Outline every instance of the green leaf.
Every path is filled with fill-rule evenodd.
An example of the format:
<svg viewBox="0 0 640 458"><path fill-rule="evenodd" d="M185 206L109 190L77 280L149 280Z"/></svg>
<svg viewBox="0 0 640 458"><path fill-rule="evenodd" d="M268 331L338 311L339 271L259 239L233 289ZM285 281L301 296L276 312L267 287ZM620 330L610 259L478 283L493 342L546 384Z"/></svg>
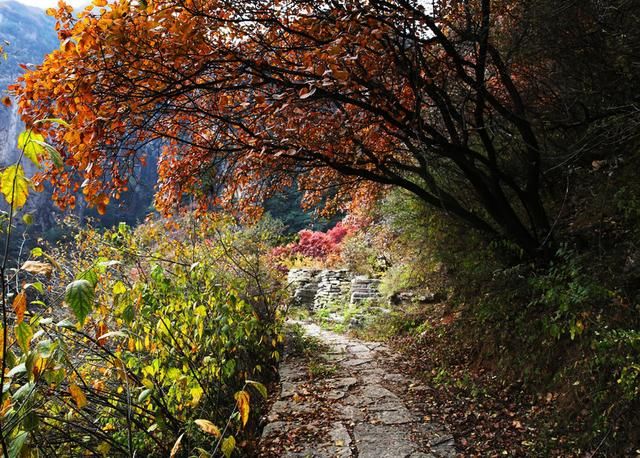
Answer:
<svg viewBox="0 0 640 458"><path fill-rule="evenodd" d="M0 177L1 182L0 189L7 202L15 208L19 208L25 205L29 193L28 188L29 182L24 173L24 169L21 165L15 164L14 165L7 167Z"/></svg>
<svg viewBox="0 0 640 458"><path fill-rule="evenodd" d="M130 323L134 320L135 316L135 311L132 305L127 305L127 307L123 310L122 315L122 317L125 322L129 324Z"/></svg>
<svg viewBox="0 0 640 458"><path fill-rule="evenodd" d="M151 394L152 394L152 390L150 389L146 389L142 391L138 397L138 403L141 403L148 399Z"/></svg>
<svg viewBox="0 0 640 458"><path fill-rule="evenodd" d="M34 288L35 289L42 294L44 294L44 287L42 283L40 282L36 282L34 283L29 283L25 284L24 288L25 290L30 287Z"/></svg>
<svg viewBox="0 0 640 458"><path fill-rule="evenodd" d="M39 257L43 255L43 251L42 248L38 247L31 249L31 255L34 257Z"/></svg>
<svg viewBox="0 0 640 458"><path fill-rule="evenodd" d="M75 278L78 280L84 279L91 283L91 284L94 289L98 282L98 276L95 270L93 269L87 269L89 270L83 272Z"/></svg>
<svg viewBox="0 0 640 458"><path fill-rule="evenodd" d="M95 294L93 285L87 279L80 279L70 283L67 287L65 300L71 308L81 325L83 325L86 318L92 308Z"/></svg>
<svg viewBox="0 0 640 458"><path fill-rule="evenodd" d="M11 378L16 375L19 374L27 372L27 369L25 363L21 363L10 370L6 377Z"/></svg>
<svg viewBox="0 0 640 458"><path fill-rule="evenodd" d="M246 380L245 383L254 387L260 394L264 399L268 399L268 392L266 386L261 383L256 381L250 380Z"/></svg>
<svg viewBox="0 0 640 458"><path fill-rule="evenodd" d="M36 430L39 424L39 418L37 414L34 410L31 410L30 412L26 414L23 420L23 427L28 431L32 431Z"/></svg>
<svg viewBox="0 0 640 458"><path fill-rule="evenodd" d="M74 329L75 327L73 323L69 320L68 319L64 319L57 323L56 322L56 326L65 329Z"/></svg>
<svg viewBox="0 0 640 458"><path fill-rule="evenodd" d="M47 123L52 123L59 124L65 127L70 127L70 126L67 122L60 118L47 118L39 120L38 120L34 122L34 124Z"/></svg>
<svg viewBox="0 0 640 458"><path fill-rule="evenodd" d="M43 141L33 141L38 145L44 149L48 154L50 159L57 168L63 168L63 162L61 154L54 147L47 143Z"/></svg>
<svg viewBox="0 0 640 458"><path fill-rule="evenodd" d="M15 328L15 332L17 341L22 351L26 353L28 350L31 339L33 336L33 331L29 325L23 321L23 322L19 323Z"/></svg>
<svg viewBox="0 0 640 458"><path fill-rule="evenodd" d="M28 213L25 213L22 218L23 222L27 225L29 225L33 224L33 218L32 214Z"/></svg>
<svg viewBox="0 0 640 458"><path fill-rule="evenodd" d="M120 261L112 260L104 260L99 262L98 262L96 266L98 267L101 272L105 272L106 268L121 264L121 262Z"/></svg>
<svg viewBox="0 0 640 458"><path fill-rule="evenodd" d="M31 160L35 165L40 166L39 157L40 155L44 154L45 148L40 144L44 142L44 137L40 134L34 132L30 130L19 133L18 142L18 149L22 150L25 156Z"/></svg>
<svg viewBox="0 0 640 458"><path fill-rule="evenodd" d="M11 458L16 458L21 456L21 452L27 439L29 435L26 431L20 431L10 442L8 448L8 456Z"/></svg>
<svg viewBox="0 0 640 458"><path fill-rule="evenodd" d="M223 440L222 445L222 451L225 456L225 458L230 458L235 448L236 444L235 438L232 436L228 436Z"/></svg>
<svg viewBox="0 0 640 458"><path fill-rule="evenodd" d="M27 383L23 385L15 391L13 395L13 399L19 401L31 394L32 394L35 387L35 383L31 382L27 382Z"/></svg>

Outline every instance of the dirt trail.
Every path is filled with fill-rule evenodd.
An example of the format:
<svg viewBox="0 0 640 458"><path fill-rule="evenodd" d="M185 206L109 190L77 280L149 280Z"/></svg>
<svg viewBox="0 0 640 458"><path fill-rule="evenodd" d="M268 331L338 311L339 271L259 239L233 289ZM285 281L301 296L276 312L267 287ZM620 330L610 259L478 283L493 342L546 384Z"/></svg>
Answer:
<svg viewBox="0 0 640 458"><path fill-rule="evenodd" d="M392 370L394 358L399 358L387 346L377 343L365 342L326 330L310 323L301 323L306 334L317 338L328 347L327 354L323 355L325 360L335 364L335 372L328 378L309 378L309 371L303 359L285 355L280 367L281 391L279 398L272 407L262 438L260 457L310 458L347 457L372 458L405 458L448 457L456 455L454 440L442 426L430 422L428 417L422 417L412 405L412 392L429 389Z"/></svg>

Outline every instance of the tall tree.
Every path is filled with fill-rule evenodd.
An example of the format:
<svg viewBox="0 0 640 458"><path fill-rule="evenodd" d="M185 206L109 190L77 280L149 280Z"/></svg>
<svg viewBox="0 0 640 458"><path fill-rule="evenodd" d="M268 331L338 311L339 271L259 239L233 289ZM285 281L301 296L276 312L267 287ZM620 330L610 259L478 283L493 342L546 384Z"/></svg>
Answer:
<svg viewBox="0 0 640 458"><path fill-rule="evenodd" d="M61 205L73 204L72 192L81 187L90 202L102 207L124 190L146 143L162 138L165 144L160 161L157 206L166 212L191 194L204 206L213 203L255 210L264 197L297 181L309 201L317 201L330 190L330 204L361 204L386 185L404 188L428 203L489 236L508 238L530 256L538 256L551 239L551 227L543 201L542 167L544 150L535 108L551 101L540 84L549 64L548 60L522 59L521 44L514 33L531 3L510 0L424 1L406 0L288 1L256 0L247 1L197 0L117 1L97 0L75 19L66 5L49 12L57 18L61 45L37 70L27 73L15 87L25 121L58 116L70 122L70 128L44 125L46 135L62 149L65 168L50 167L42 176L57 184L55 197Z"/></svg>

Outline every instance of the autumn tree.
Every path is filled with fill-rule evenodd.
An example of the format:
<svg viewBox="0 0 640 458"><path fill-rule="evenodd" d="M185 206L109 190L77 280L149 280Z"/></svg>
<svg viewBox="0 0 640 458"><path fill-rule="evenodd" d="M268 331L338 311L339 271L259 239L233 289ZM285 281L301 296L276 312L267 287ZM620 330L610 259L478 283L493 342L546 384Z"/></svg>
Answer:
<svg viewBox="0 0 640 458"><path fill-rule="evenodd" d="M433 1L396 0L346 1L245 1L203 0L117 1L97 0L76 18L68 5L48 12L56 17L61 44L39 68L24 75L15 87L25 122L54 117L68 120L70 128L43 125L41 129L61 152L65 166L48 168L40 178L55 183L55 199L62 205L73 205L78 189L100 210L127 188L129 178L144 161L144 146L155 141L162 146L156 202L161 211L169 211L187 196L194 196L201 205L239 206L251 212L259 208L265 197L297 181L310 203L327 197L327 205L361 204L374 198L379 190L390 185L406 189L425 202L490 237L510 240L529 256L536 257L550 244L552 229L542 197L545 185L542 177L545 146L535 108L552 102L553 94L540 89L551 60L518 53L522 43L514 35L532 3L506 0Z"/></svg>

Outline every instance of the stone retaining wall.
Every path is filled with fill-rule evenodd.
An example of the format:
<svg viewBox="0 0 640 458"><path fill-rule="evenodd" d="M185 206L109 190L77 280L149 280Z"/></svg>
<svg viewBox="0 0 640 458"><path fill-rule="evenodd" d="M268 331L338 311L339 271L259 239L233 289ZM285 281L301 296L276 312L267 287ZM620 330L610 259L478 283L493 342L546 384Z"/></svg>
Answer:
<svg viewBox="0 0 640 458"><path fill-rule="evenodd" d="M322 270L316 269L308 269L302 268L300 269L291 269L288 273L288 282L291 286L293 292L292 297L292 305L304 307L312 309L318 288L319 280L318 276Z"/></svg>
<svg viewBox="0 0 640 458"><path fill-rule="evenodd" d="M358 304L367 301L378 302L381 297L379 290L380 280L378 279L373 279L363 276L357 276L351 280L351 289L350 304Z"/></svg>
<svg viewBox="0 0 640 458"><path fill-rule="evenodd" d="M347 298L350 291L351 279L351 273L346 270L322 270L319 275L319 280L318 287L314 302L314 309L318 309L326 307L332 303L339 301L343 301Z"/></svg>
<svg viewBox="0 0 640 458"><path fill-rule="evenodd" d="M345 302L349 300L351 304L359 304L365 301L378 302L381 297L379 290L380 280L368 278L364 276L354 276L352 272L345 269L335 270L327 269L323 270L308 268L298 268L289 270L288 281L292 289L292 304L312 310L326 307L332 303L340 301Z"/></svg>

